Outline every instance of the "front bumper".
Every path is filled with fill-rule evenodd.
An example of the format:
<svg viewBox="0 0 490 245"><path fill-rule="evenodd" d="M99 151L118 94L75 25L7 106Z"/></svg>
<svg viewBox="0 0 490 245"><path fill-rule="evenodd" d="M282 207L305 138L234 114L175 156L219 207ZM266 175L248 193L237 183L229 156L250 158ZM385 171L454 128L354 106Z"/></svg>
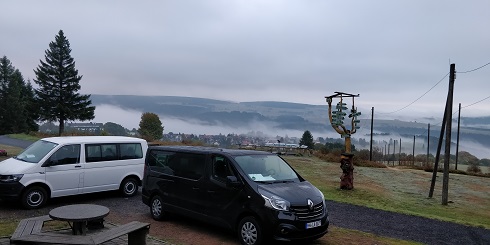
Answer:
<svg viewBox="0 0 490 245"><path fill-rule="evenodd" d="M18 200L20 197L22 192L25 187L25 186L18 182L5 183L1 182L0 183L0 199L5 200Z"/></svg>
<svg viewBox="0 0 490 245"><path fill-rule="evenodd" d="M323 213L319 216L308 219L301 219L293 212L271 210L267 208L264 210L266 219L264 221L265 227L269 227L268 231L274 240L283 241L290 241L311 240L319 238L328 233L329 221L328 213L325 206ZM308 223L314 222L319 220L321 225L313 228L306 228Z"/></svg>

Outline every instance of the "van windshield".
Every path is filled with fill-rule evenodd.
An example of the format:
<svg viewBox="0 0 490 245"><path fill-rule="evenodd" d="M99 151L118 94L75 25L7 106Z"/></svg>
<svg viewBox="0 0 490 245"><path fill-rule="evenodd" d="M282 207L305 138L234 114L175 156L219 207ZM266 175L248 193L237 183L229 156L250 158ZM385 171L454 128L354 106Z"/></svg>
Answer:
<svg viewBox="0 0 490 245"><path fill-rule="evenodd" d="M54 148L58 145L58 144L42 140L39 140L32 144L17 156L13 158L27 162L33 163L37 163L42 159Z"/></svg>
<svg viewBox="0 0 490 245"><path fill-rule="evenodd" d="M256 182L270 182L299 181L299 179L297 175L287 163L281 158L276 155L247 155L243 156L237 156L234 158L240 167L246 174L250 179Z"/></svg>

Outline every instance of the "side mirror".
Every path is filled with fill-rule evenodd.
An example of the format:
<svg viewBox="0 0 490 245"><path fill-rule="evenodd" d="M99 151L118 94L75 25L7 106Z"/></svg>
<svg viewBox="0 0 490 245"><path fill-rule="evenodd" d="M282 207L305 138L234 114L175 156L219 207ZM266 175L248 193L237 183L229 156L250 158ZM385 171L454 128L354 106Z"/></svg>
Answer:
<svg viewBox="0 0 490 245"><path fill-rule="evenodd" d="M242 183L238 180L236 176L227 176L226 179L226 186L228 187L232 187L237 188L242 186Z"/></svg>

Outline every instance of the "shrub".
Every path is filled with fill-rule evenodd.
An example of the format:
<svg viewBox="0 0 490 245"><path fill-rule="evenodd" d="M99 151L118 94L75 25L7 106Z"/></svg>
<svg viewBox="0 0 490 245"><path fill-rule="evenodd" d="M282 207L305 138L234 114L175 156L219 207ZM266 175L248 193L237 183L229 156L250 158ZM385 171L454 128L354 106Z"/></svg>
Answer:
<svg viewBox="0 0 490 245"><path fill-rule="evenodd" d="M481 168L477 165L479 164L470 164L467 169L467 172L476 174L480 174L482 173Z"/></svg>

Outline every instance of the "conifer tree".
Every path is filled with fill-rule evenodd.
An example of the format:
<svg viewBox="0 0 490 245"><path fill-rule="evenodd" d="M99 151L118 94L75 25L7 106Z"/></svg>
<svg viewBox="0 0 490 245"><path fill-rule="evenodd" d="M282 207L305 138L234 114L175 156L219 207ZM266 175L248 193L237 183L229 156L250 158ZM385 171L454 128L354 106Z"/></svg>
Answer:
<svg viewBox="0 0 490 245"><path fill-rule="evenodd" d="M59 136L64 132L64 125L67 120L77 120L84 121L93 119L94 115L95 107L91 105L90 95L81 95L77 92L81 89L80 82L82 76L78 76L78 71L75 67L74 59L70 55L71 51L70 44L61 29L54 41L49 44L49 49L45 51L45 61L40 60L40 65L34 70L36 77L34 81L40 88L35 90L38 99L40 119L47 121L59 121Z"/></svg>
<svg viewBox="0 0 490 245"><path fill-rule="evenodd" d="M36 99L35 92L29 79L23 88L23 101L25 102L26 118L27 131L29 132L34 131L38 131L40 126L36 123L39 119L39 107L40 107L37 103Z"/></svg>
<svg viewBox="0 0 490 245"><path fill-rule="evenodd" d="M314 147L314 142L313 137L310 131L306 130L302 136L299 143L300 145L304 145L308 147L308 149L313 149Z"/></svg>
<svg viewBox="0 0 490 245"><path fill-rule="evenodd" d="M26 84L19 70L14 67L6 56L3 56L0 60L0 104L3 106L0 106L0 134L17 133L27 133L31 131L37 131L38 127L37 123L36 123L38 116L34 101L34 95L30 83Z"/></svg>
<svg viewBox="0 0 490 245"><path fill-rule="evenodd" d="M23 98L23 80L22 76L18 70L16 70L10 80L6 89L5 98L6 103L4 104L5 112L5 120L3 125L6 132L11 133L19 133L27 131L26 112L26 103Z"/></svg>
<svg viewBox="0 0 490 245"><path fill-rule="evenodd" d="M14 71L14 68L11 63L9 59L5 56L3 56L0 60L0 104L3 105L7 105L6 96L8 85L11 79L11 77ZM6 116L6 110L5 106L0 106L0 135L3 134L7 133L6 130L5 125L7 117Z"/></svg>

